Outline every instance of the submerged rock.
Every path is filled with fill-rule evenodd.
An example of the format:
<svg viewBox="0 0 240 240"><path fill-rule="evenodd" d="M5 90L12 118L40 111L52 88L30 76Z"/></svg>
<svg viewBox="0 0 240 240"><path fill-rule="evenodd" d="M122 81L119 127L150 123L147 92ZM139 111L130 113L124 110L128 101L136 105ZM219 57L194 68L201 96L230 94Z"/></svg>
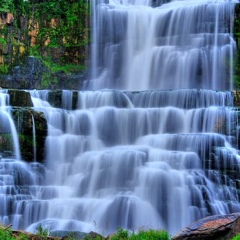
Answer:
<svg viewBox="0 0 240 240"><path fill-rule="evenodd" d="M207 217L199 220L193 223L189 226L185 228L178 234L174 237L173 236L173 240L218 240L222 239L226 240L231 239L235 236L240 232L240 213L232 213L234 214L222 215L216 215Z"/></svg>

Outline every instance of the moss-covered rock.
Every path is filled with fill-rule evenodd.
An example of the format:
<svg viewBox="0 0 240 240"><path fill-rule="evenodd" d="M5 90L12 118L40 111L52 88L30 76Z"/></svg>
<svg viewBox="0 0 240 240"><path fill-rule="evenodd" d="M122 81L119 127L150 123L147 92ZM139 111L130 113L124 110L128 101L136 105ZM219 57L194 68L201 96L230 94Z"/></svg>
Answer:
<svg viewBox="0 0 240 240"><path fill-rule="evenodd" d="M57 91L53 91L49 92L48 97L48 101L51 105L52 106L57 108L61 108L62 104L62 91L60 90L55 90Z"/></svg>
<svg viewBox="0 0 240 240"><path fill-rule="evenodd" d="M41 162L44 160L45 144L45 140L47 136L47 122L43 112L36 111L31 108L18 108L14 107L12 110L12 114L15 125L18 133L21 153L23 159L30 162L33 161L37 161Z"/></svg>
<svg viewBox="0 0 240 240"><path fill-rule="evenodd" d="M6 1L6 4L0 3L0 86L6 88L54 88L65 88L78 87L79 83L74 80L68 85L69 81L65 81L62 87L59 84L63 78L60 69L63 70L69 79L73 80L75 74L83 71L86 69L89 52L90 37L90 1L86 0L73 0L69 1L61 0L37 1L27 1L21 0L19 1ZM44 66L41 71L36 71L34 66L41 62L36 61L36 64L28 66L28 61L30 56L34 56L44 61ZM71 67L65 68L66 65ZM42 79L43 83L39 84Z"/></svg>
<svg viewBox="0 0 240 240"><path fill-rule="evenodd" d="M52 107L61 108L63 108L69 110L76 110L78 105L78 91L69 91L72 93L72 97L73 98L67 99L71 101L69 102L67 108L65 105L64 107L63 92L62 90L57 90L53 91L49 91L48 96L48 101Z"/></svg>
<svg viewBox="0 0 240 240"><path fill-rule="evenodd" d="M240 87L240 4L236 4L235 10L234 27L234 35L237 45L237 50L235 54L234 61L234 78L235 88L239 89Z"/></svg>
<svg viewBox="0 0 240 240"><path fill-rule="evenodd" d="M32 102L30 93L22 90L10 89L8 91L10 98L10 105L16 107L33 107L33 103Z"/></svg>

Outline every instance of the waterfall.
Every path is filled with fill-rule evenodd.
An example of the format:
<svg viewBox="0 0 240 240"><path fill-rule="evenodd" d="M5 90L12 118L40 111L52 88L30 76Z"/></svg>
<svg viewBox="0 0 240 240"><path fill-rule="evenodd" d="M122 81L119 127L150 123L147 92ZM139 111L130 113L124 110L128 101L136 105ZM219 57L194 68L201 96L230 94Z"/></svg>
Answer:
<svg viewBox="0 0 240 240"><path fill-rule="evenodd" d="M7 92L7 90L0 90L0 138L1 144L2 146L0 151L3 151L3 155L6 153L11 155L14 158L20 160L21 156L19 144L17 131L11 116L11 108L9 105L9 96Z"/></svg>
<svg viewBox="0 0 240 240"><path fill-rule="evenodd" d="M32 134L33 136L33 149L34 161L35 163L37 159L35 158L37 158L36 149L37 151L36 146L36 130L34 117L32 114L32 126L33 130Z"/></svg>
<svg viewBox="0 0 240 240"><path fill-rule="evenodd" d="M232 86L232 73L231 58L236 47L235 41L230 33L234 14L234 3L223 1L208 1L204 0L194 1L174 1L160 5L154 8L148 5L150 1L131 1L129 0L123 1L118 0L107 3L95 1L93 5L94 17L93 49L94 55L92 80L86 83L86 88L94 89L109 88L115 88L129 90L164 89L195 88L202 88L219 90L230 89Z"/></svg>
<svg viewBox="0 0 240 240"><path fill-rule="evenodd" d="M23 227L33 231L41 225L51 231L62 230L88 231L94 230L106 235L115 231L121 226L133 231L145 228L166 229L173 234L193 221L211 214L223 214L240 210L237 182L239 175L240 158L236 149L238 144L236 131L238 119L238 115L233 107L233 96L231 92L221 92L210 90L193 90L149 91L139 92L108 90L78 92L78 106L76 110L69 110L52 107L45 102L47 94L31 92L37 109L45 112L49 128L49 134L46 141L46 166L47 170L45 184L37 188L37 202L27 202L27 211L22 213L23 217L27 214L28 218ZM72 102L72 96L68 94L69 98L68 102ZM61 95L65 98L65 92Z"/></svg>
<svg viewBox="0 0 240 240"><path fill-rule="evenodd" d="M133 231L141 229L164 229L173 234L194 221L213 214L226 214L240 211L239 194L240 161L238 136L238 111L233 107L232 80L232 57L236 48L236 44L231 34L234 3L219 0L215 1L115 0L92 1L93 15L93 35L91 79L85 82L85 91L57 91L58 105L52 101L53 92L46 90L36 90L30 91L34 108L44 112L48 125L48 135L46 141L46 157L44 166L36 162L28 166L19 164L14 168L20 168L20 182L13 182L11 177L2 178L4 194L0 195L0 201L6 203L4 210L0 210L0 219L5 224L13 224L13 227L34 231L40 226L51 231L96 231L105 235L112 233L120 227Z"/></svg>

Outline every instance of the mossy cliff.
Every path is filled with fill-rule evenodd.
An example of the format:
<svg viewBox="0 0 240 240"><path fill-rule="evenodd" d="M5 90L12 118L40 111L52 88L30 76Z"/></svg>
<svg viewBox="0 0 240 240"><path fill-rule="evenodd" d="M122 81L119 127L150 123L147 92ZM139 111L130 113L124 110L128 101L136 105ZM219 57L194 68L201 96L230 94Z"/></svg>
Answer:
<svg viewBox="0 0 240 240"><path fill-rule="evenodd" d="M236 4L235 10L234 25L234 37L236 41L237 45L237 49L236 53L234 57L234 76L235 88L239 89L240 87L240 4Z"/></svg>
<svg viewBox="0 0 240 240"><path fill-rule="evenodd" d="M0 0L0 87L29 88L49 88L54 87L64 88L66 83L66 88L79 88L79 83L71 74L78 74L81 76L86 69L87 65L89 40L89 32L90 4L88 0L72 0L68 1L62 0ZM66 79L65 83L60 80Z"/></svg>
<svg viewBox="0 0 240 240"><path fill-rule="evenodd" d="M46 119L44 113L36 110L32 108L33 104L30 95L30 93L23 90L8 90L9 97L11 108L11 113L13 121L17 131L21 154L22 159L29 162L35 161L42 162L44 161L45 147L45 142L47 135L48 128ZM0 119L0 151L0 155L7 156L12 156L13 152L13 146L12 137L9 130L8 124L4 124L4 120Z"/></svg>

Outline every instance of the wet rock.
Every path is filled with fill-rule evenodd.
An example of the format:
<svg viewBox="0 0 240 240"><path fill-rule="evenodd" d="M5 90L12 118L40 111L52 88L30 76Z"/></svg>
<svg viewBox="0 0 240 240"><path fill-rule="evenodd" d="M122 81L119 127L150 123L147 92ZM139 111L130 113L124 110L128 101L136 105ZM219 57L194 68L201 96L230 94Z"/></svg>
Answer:
<svg viewBox="0 0 240 240"><path fill-rule="evenodd" d="M71 73L66 73L63 71L59 71L57 72L52 75L53 79L57 79L57 83L54 83L51 89L71 89L79 90L77 89L82 89L82 85L84 80L86 80L88 73L85 71L69 74Z"/></svg>
<svg viewBox="0 0 240 240"><path fill-rule="evenodd" d="M76 110L78 107L78 91L73 91L72 107L73 110Z"/></svg>
<svg viewBox="0 0 240 240"><path fill-rule="evenodd" d="M15 66L12 71L12 75L14 88L28 89L39 88L41 87L43 76L44 73L48 73L50 71L49 70L45 65L40 58L29 56L27 59L25 64L21 66Z"/></svg>
<svg viewBox="0 0 240 240"><path fill-rule="evenodd" d="M57 230L59 231L54 231L50 232L50 236L56 237L64 239L84 239L88 234L83 232L75 231L69 231Z"/></svg>
<svg viewBox="0 0 240 240"><path fill-rule="evenodd" d="M62 91L60 90L55 90L57 91L52 91L48 93L48 101L52 107L61 108L62 104Z"/></svg>
<svg viewBox="0 0 240 240"><path fill-rule="evenodd" d="M207 217L199 220L195 222L181 231L181 232L174 237L173 236L173 240L218 240L222 239L226 240L231 239L235 236L240 232L240 213L232 213L234 214L222 215L216 215Z"/></svg>
<svg viewBox="0 0 240 240"><path fill-rule="evenodd" d="M10 89L12 90L8 90L8 92L10 96L10 104L11 106L20 107L33 107L33 104L31 98L30 93L22 90L16 90Z"/></svg>
<svg viewBox="0 0 240 240"><path fill-rule="evenodd" d="M63 94L62 90L57 90L53 91L49 91L48 96L48 101L52 107L61 108L65 108L63 102L64 102L63 98ZM72 99L70 103L69 104L69 109L71 109L76 110L78 105L78 91L72 91Z"/></svg>
<svg viewBox="0 0 240 240"><path fill-rule="evenodd" d="M234 100L234 105L235 107L239 107L240 105L240 91L239 90L235 90L234 92L233 90Z"/></svg>
<svg viewBox="0 0 240 240"><path fill-rule="evenodd" d="M102 238L102 240L105 239L103 236L95 232L93 232L91 231L85 238L84 236L84 240L93 239L101 240Z"/></svg>
<svg viewBox="0 0 240 240"><path fill-rule="evenodd" d="M29 162L35 161L42 162L44 159L45 140L47 136L47 122L43 112L34 111L33 109L29 108L13 108L12 111L13 120L15 124L18 134L20 146L21 153L23 159Z"/></svg>

